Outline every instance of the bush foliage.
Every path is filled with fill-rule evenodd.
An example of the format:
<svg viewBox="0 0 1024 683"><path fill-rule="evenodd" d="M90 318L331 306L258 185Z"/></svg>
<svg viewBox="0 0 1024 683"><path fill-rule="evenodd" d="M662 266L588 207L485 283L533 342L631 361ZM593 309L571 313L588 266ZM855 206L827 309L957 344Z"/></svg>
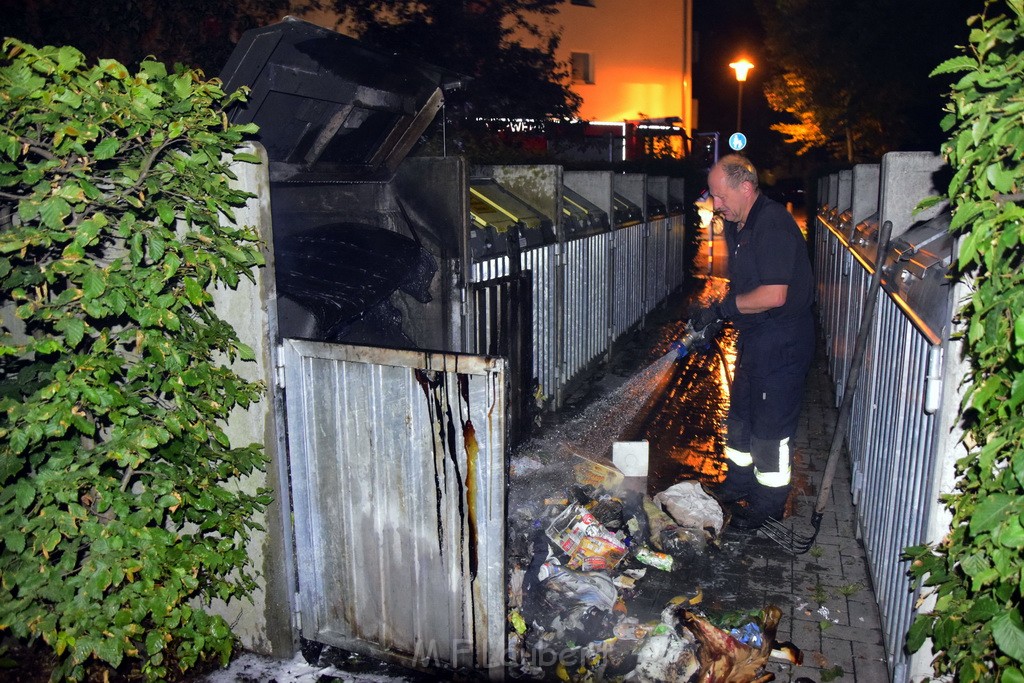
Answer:
<svg viewBox="0 0 1024 683"><path fill-rule="evenodd" d="M196 72L145 61L134 75L113 59L90 64L75 48L34 46L8 39L0 51L0 292L0 546L0 633L27 642L45 642L58 658L54 678L78 680L95 663L139 669L149 680L166 678L209 658L227 662L233 639L227 622L202 608L211 600L245 596L254 587L254 570L246 565L246 544L268 499L267 492L239 493L238 478L266 466L261 445L232 447L222 428L231 411L259 399L263 387L238 378L227 364L253 355L211 307L210 287L234 286L263 261L255 232L235 224L232 212L251 196L232 188L230 163L255 160L233 152L251 128L229 126L223 109L236 99Z"/></svg>
<svg viewBox="0 0 1024 683"><path fill-rule="evenodd" d="M1024 273L1021 269L1024 216L1024 125L1024 1L987 2L983 14L971 19L970 43L962 55L937 67L936 74L959 73L942 127L953 135L942 151L955 173L948 192L953 206L952 229L961 236L958 267L972 285L971 297L961 314L967 324L964 342L970 364L964 408L969 455L957 462L958 488L947 500L953 516L950 533L938 547L908 548L913 574L936 598L935 607L915 620L907 640L913 652L930 637L936 656L934 673L954 676L956 681L1024 681L1024 625L1021 586L1024 575L1024 352Z"/></svg>

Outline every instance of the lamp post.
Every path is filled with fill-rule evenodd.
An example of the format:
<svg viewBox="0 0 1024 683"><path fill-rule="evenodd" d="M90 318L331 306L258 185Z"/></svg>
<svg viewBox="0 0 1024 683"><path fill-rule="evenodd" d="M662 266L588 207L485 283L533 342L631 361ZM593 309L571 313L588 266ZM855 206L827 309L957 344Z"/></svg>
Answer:
<svg viewBox="0 0 1024 683"><path fill-rule="evenodd" d="M738 93L737 116L736 132L741 132L742 108L742 99L743 83L746 81L748 72L755 66L745 58L742 58L729 64L730 68L735 69L738 86Z"/></svg>

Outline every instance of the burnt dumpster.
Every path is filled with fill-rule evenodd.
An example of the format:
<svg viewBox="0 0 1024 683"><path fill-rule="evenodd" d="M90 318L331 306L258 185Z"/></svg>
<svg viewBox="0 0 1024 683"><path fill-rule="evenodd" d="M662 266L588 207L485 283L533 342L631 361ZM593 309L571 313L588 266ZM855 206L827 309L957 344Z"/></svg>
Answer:
<svg viewBox="0 0 1024 683"><path fill-rule="evenodd" d="M281 334L317 340L450 349L457 334L450 315L452 293L444 291L460 236L451 223L426 224L410 206L427 201L413 192L418 184L394 182L402 160L439 109L444 88L450 85L448 74L389 55L378 54L353 40L302 21L289 20L248 33L221 74L227 90L250 87L247 103L231 112L232 122L259 124L257 137L269 156ZM447 202L457 204L461 198L453 195Z"/></svg>
<svg viewBox="0 0 1024 683"><path fill-rule="evenodd" d="M250 88L248 101L230 114L233 121L259 124L258 140L269 158L269 187L254 187L272 227L270 260L277 267L276 296L266 309L277 310L276 377L272 390L287 454L279 466L281 486L273 492L282 510L283 572L294 578L286 593L291 604L278 608L290 617L295 638L402 662L502 673L504 654L504 539L487 531L504 524L504 506L508 362L504 358L467 354L475 339L465 326L463 286L469 258L466 166L461 159L405 158L440 107L445 89L454 85L450 75L426 65L375 51L357 41L292 18L245 34L222 74L226 89Z"/></svg>
<svg viewBox="0 0 1024 683"><path fill-rule="evenodd" d="M949 207L941 201L921 211L915 207L924 199L941 195L950 171L936 154L901 152L884 155L881 165L863 165L832 174L818 185L824 192L818 212L815 250L819 313L837 399L852 399L850 426L845 434L852 469L852 490L858 536L863 540L881 617L891 680L902 683L928 672L927 652L909 656L903 644L916 612L918 595L908 579L906 562L900 559L903 548L939 540L948 530L948 517L938 500L942 482L951 480L958 436L958 354L952 319L956 283L950 278L956 243L949 233ZM862 320L871 275L880 270L881 279L872 321ZM846 385L854 352L863 353L860 381L851 397ZM865 323L873 326L863 349L854 349L858 332ZM886 226L891 234L887 244L878 244Z"/></svg>
<svg viewBox="0 0 1024 683"><path fill-rule="evenodd" d="M639 284L629 302L645 303L644 178L636 175L621 189L610 173L599 194L566 185L561 166L468 168L463 159L407 156L457 79L435 68L379 52L332 32L294 19L246 33L223 73L226 89L250 88L249 101L231 113L232 121L259 124L257 139L269 159L266 186L255 187L271 231L269 261L277 268L271 301L264 302L277 327L271 334L276 364L272 391L281 437L280 488L273 491L281 507L282 564L290 574L287 613L298 639L411 664L503 674L506 627L504 540L507 454L529 416L528 401L556 409L569 379L572 318L588 305L593 311L588 361L609 350L618 333L610 322L621 312L613 297L628 277ZM619 222L610 220L618 199L625 209ZM638 304L628 325L635 325L645 310Z"/></svg>

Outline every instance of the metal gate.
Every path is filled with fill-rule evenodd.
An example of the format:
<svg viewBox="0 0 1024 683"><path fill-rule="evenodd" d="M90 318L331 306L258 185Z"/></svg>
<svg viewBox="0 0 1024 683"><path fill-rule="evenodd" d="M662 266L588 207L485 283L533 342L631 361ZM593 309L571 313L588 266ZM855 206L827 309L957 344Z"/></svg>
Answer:
<svg viewBox="0 0 1024 683"><path fill-rule="evenodd" d="M504 565L506 360L498 358L332 344L286 339L282 345L291 470L301 633L307 639L412 665L486 668L500 679L505 645L505 569Z"/></svg>
<svg viewBox="0 0 1024 683"><path fill-rule="evenodd" d="M507 276L469 284L474 323L471 329L474 334L470 351L489 356L501 356L508 359L508 438L510 444L517 444L529 429L530 423L529 413L534 391L533 369L535 365L534 344L535 315L534 310L533 280L530 270ZM547 321L547 316L538 316ZM541 305L547 305L542 298Z"/></svg>

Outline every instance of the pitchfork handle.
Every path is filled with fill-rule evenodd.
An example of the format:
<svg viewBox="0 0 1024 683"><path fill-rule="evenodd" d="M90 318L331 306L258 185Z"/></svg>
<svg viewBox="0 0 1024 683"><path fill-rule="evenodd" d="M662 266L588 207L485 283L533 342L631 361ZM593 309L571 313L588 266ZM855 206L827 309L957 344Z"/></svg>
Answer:
<svg viewBox="0 0 1024 683"><path fill-rule="evenodd" d="M851 417L853 400L874 315L874 310L881 281L882 266L892 227L891 221L885 221L881 227L878 238L875 266L863 310L842 400L834 431L829 454L826 464L815 507L815 515L820 515L826 506L831 492L832 482L840 453L844 442L845 433Z"/></svg>

